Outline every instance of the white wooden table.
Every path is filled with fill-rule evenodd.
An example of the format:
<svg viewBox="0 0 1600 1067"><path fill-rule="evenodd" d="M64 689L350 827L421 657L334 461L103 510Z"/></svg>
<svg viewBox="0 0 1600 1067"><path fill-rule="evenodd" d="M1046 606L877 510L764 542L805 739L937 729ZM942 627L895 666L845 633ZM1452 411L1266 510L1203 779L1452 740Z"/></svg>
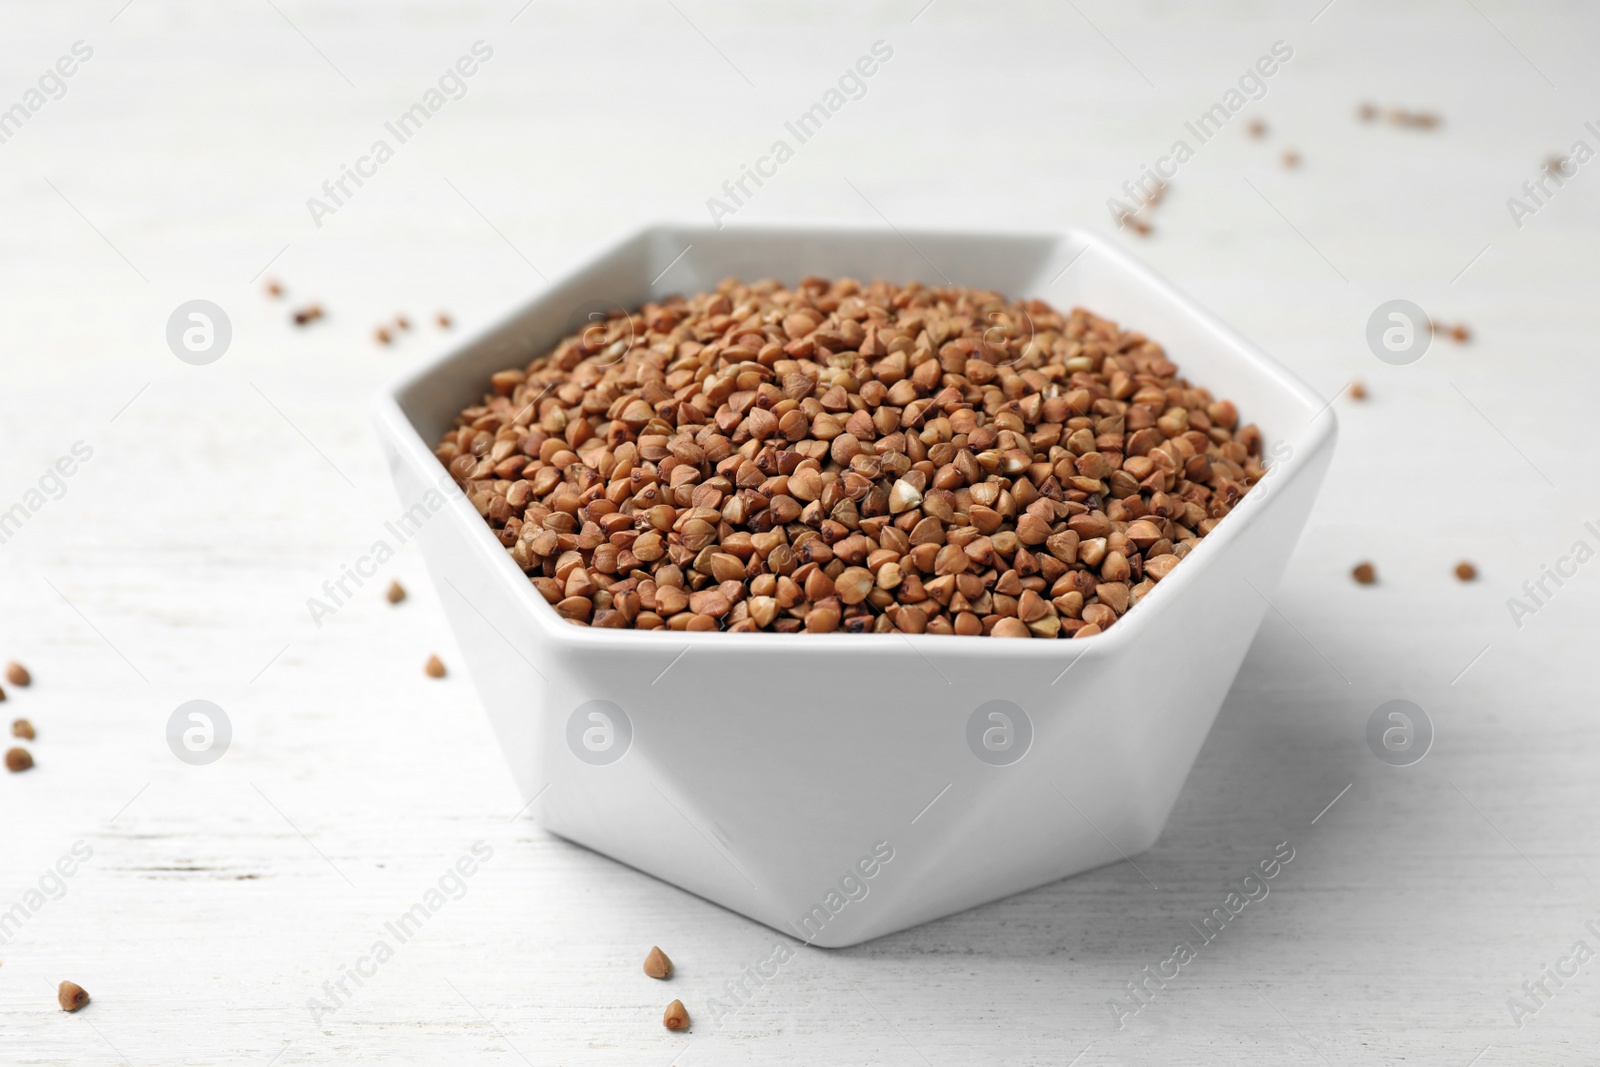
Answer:
<svg viewBox="0 0 1600 1067"><path fill-rule="evenodd" d="M709 0L444 4L87 2L6 2L1 110L82 39L94 53L0 145L0 509L26 509L0 548L0 657L25 661L37 680L0 706L36 723L35 770L0 779L0 1062L24 1064L462 1063L663 1064L1555 1063L1593 1059L1600 964L1586 965L1518 1028L1506 1002L1581 939L1600 949L1595 818L1594 579L1587 564L1517 628L1505 603L1595 525L1593 301L1600 177L1584 166L1518 229L1505 204L1554 152L1592 135L1594 8L1575 2L1522 10L1504 0L1236 2L1204 15L1177 4L893 2L749 6ZM1139 252L1330 396L1358 376L1371 398L1338 402L1344 438L1316 514L1162 840L1138 864L1111 867L847 951L806 951L738 1015L713 1025L703 1006L777 941L773 932L543 833L525 819L466 677L423 678L428 653L459 662L418 557L407 550L319 629L305 603L369 545L396 506L364 415L376 384L451 341L428 321L442 307L465 329L483 324L617 231L657 217L692 217L879 39L894 58L738 212L738 221L823 215L904 225L1106 226L1105 202L1280 39L1295 55L1181 171ZM1271 889L1120 1029L1110 1005L1282 841L1295 853ZM318 228L305 205L480 39L493 57ZM1474 331L1408 367L1382 365L1362 341L1368 314L1396 296ZM493 856L359 987L345 973L476 841ZM1437 730L1432 752L1410 768L1380 763L1364 740L1372 710L1397 697L1422 705ZM234 735L224 759L198 768L174 758L163 733L174 708L194 698L225 708ZM166 347L167 316L196 297L225 308L234 339L218 363L189 367ZM1440 112L1434 132L1356 121L1362 100ZM28 492L78 441L93 454L36 498ZM670 990L639 973L655 942L679 964ZM371 341L373 326L402 310L418 325L390 349ZM55 982L83 984L94 1002L75 1016L54 1010ZM669 994L698 1015L686 1038L659 1025ZM298 331L286 310L315 298L329 317ZM1381 583L1357 588L1346 575L1358 559L1376 561ZM391 574L412 592L396 609L381 594ZM290 301L265 299L263 278L283 278ZM1470 586L1450 575L1462 557L1481 568Z"/></svg>

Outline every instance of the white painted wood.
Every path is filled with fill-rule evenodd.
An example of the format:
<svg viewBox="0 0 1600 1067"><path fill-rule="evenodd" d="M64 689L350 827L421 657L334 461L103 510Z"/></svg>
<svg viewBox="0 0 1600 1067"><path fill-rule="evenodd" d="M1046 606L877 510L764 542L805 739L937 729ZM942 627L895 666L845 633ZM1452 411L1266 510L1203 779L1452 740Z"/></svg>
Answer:
<svg viewBox="0 0 1600 1067"><path fill-rule="evenodd" d="M94 856L0 948L0 1046L14 1063L994 1063L1218 1062L1499 1064L1581 1061L1596 1039L1592 963L1519 1030L1505 1003L1597 920L1591 650L1598 636L1587 566L1516 629L1504 603L1600 521L1592 475L1595 178L1585 166L1518 230L1505 205L1550 153L1585 138L1594 14L1586 5L1314 4L970 4L655 4L485 3L206 5L101 0L4 8L2 109L81 38L95 54L0 150L0 505L8 509L78 440L94 454L0 549L0 657L25 660L38 680L0 706L37 724L36 769L0 778L0 916L80 840ZM808 215L1022 227L1104 222L1104 203L1280 38L1295 51L1268 91L1184 166L1140 253L1326 393L1361 376L1371 398L1339 402L1344 438L1316 517L1159 844L1124 863L849 951L802 953L741 1012L715 1026L707 1002L773 949L771 932L542 833L525 820L467 679L422 677L428 653L459 661L418 558L407 550L319 630L304 603L369 545L396 507L364 416L375 384L451 339L426 322L442 306L473 329L620 230L655 216L691 217L880 38L894 58L738 212L737 220ZM495 51L452 100L319 230L304 205L479 38ZM1270 888L1120 1031L1108 1004L1281 841L1296 851ZM318 1026L305 1006L478 840L494 851L452 900ZM1409 368L1378 364L1361 341L1367 314L1399 295L1474 331ZM1416 767L1390 768L1366 749L1366 718L1392 697L1417 701L1438 728L1434 750ZM226 708L235 734L225 759L200 769L175 760L162 735L172 709L197 697ZM162 338L172 308L201 296L227 309L235 340L212 367L179 364ZM1355 121L1366 100L1440 111L1431 134ZM53 984L70 976L95 998L78 1016L55 1012ZM391 349L370 341L376 323L403 309L418 326ZM289 305L316 298L330 317L303 332L285 322ZM639 973L655 942L679 965L669 986ZM687 1039L659 1027L672 996L697 1017ZM254 277L270 262L293 300L268 302ZM1346 571L1372 558L1382 582L1358 589ZM1461 586L1449 573L1458 558L1476 560L1483 579ZM412 591L397 609L380 595L392 573Z"/></svg>

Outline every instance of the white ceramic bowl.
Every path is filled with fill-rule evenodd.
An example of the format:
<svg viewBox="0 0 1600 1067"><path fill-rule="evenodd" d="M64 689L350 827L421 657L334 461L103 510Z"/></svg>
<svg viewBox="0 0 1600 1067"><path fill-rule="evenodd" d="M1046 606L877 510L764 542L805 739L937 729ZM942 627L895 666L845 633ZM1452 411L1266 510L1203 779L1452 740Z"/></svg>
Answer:
<svg viewBox="0 0 1600 1067"><path fill-rule="evenodd" d="M816 228L725 228L662 225L620 240L483 334L401 379L378 397L376 419L407 515L399 529L420 542L467 663L531 814L545 828L815 945L848 946L1139 853L1155 842L1258 627L1330 460L1337 429L1329 407L1288 371L1106 240L1086 233L1034 235ZM1107 633L1076 641L887 634L775 635L590 629L567 624L538 594L431 453L460 408L480 400L492 371L529 362L593 310L708 289L728 275L796 281L805 274L954 282L1096 311L1161 343L1184 376L1233 401L1264 433L1272 470L1166 579Z"/></svg>

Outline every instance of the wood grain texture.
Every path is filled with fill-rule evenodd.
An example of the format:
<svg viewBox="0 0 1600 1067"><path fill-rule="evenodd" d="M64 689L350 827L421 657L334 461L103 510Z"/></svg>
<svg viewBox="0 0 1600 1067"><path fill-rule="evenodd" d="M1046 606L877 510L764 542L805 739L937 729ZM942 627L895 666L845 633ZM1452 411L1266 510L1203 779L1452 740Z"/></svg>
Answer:
<svg viewBox="0 0 1600 1067"><path fill-rule="evenodd" d="M36 769L0 778L0 916L44 881L48 898L0 943L0 1058L9 1063L1046 1064L1579 1062L1593 1053L1599 964L1586 967L1519 1029L1505 1003L1599 919L1592 652L1599 635L1589 563L1518 629L1505 603L1600 521L1592 466L1597 178L1584 166L1518 229L1505 206L1549 155L1591 135L1593 8L1579 4L1226 3L1195 11L1159 2L734 5L723 0L556 2L222 5L97 1L5 7L3 110L79 39L95 53L0 149L0 508L10 508L79 440L93 456L0 547L0 657L26 661L37 681L0 704L37 725ZM737 221L820 215L902 225L1105 226L1105 204L1278 39L1295 50L1266 92L1185 164L1139 253L1329 396L1359 376L1371 398L1338 402L1343 440L1315 516L1160 843L1126 862L846 951L804 951L720 1026L706 1006L779 940L768 930L540 831L524 818L467 677L424 678L427 655L460 662L418 557L408 549L319 628L305 602L367 548L397 507L365 419L378 383L480 326L619 231L659 217L705 218L705 204L878 39L895 52L854 100L739 210ZM494 54L438 114L319 228L305 205L480 38ZM1295 859L1120 1030L1110 1005L1282 841ZM1474 332L1407 368L1379 364L1361 339L1371 309L1401 295ZM1366 719L1393 697L1424 706L1438 734L1422 763L1394 769L1367 751ZM344 974L478 842L493 854L359 987ZM217 364L184 366L163 340L171 309L199 296L226 308L235 339ZM199 697L225 708L234 732L226 758L205 768L175 760L163 736L172 709ZM1445 125L1427 134L1354 119L1359 102L1438 110ZM75 1016L54 1009L58 980L77 980L95 1000ZM660 1012L676 996L697 1019L686 1037L663 1031ZM370 331L401 310L418 326L385 349ZM59 885L46 872L79 841L94 855ZM678 967L667 985L640 973L652 943ZM306 1004L342 978L351 992L318 1019ZM328 320L297 331L288 308L322 300ZM1380 584L1358 589L1346 575L1361 558L1376 562ZM270 302L256 278L268 264L291 294ZM412 593L396 608L381 593L392 575ZM1468 586L1450 575L1464 557L1483 575ZM452 335L430 324L441 307L461 325Z"/></svg>

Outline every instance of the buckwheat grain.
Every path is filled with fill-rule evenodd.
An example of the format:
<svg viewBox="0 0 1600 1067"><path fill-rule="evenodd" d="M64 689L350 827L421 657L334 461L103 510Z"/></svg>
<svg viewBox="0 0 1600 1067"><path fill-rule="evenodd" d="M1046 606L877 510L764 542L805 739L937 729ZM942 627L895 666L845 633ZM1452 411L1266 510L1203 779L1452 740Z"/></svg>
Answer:
<svg viewBox="0 0 1600 1067"><path fill-rule="evenodd" d="M1114 624L1231 511L1264 473L1259 429L1241 422L1235 405L1183 379L1158 343L1080 308L1067 312L981 290L807 277L794 287L727 280L712 292L667 299L593 323L525 364L496 373L482 402L462 410L435 453L542 596L573 624L685 631L944 634L1058 638L1091 636Z"/></svg>
<svg viewBox="0 0 1600 1067"><path fill-rule="evenodd" d="M58 990L58 1003L62 1010L74 1013L89 1003L90 998L86 991L80 986L73 982L64 980L59 983Z"/></svg>
<svg viewBox="0 0 1600 1067"><path fill-rule="evenodd" d="M647 956L643 966L644 972L649 976L656 979L664 980L670 977L673 971L672 961L659 948L653 946Z"/></svg>

